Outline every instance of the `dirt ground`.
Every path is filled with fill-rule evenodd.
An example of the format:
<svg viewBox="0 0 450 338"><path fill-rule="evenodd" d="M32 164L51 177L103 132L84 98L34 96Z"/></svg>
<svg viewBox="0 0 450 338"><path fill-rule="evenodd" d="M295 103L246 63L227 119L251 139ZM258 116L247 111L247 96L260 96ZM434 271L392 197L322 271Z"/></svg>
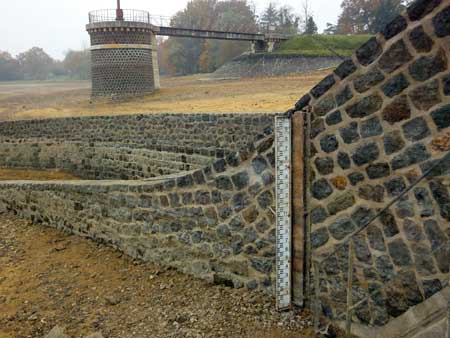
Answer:
<svg viewBox="0 0 450 338"><path fill-rule="evenodd" d="M113 338L186 337L287 337L310 338L315 337L310 326L310 319L307 315L293 312L277 313L273 301L264 294L212 285L185 275L153 265L138 262L112 249L76 236L71 236L55 229L29 223L4 214L0 216L0 338L41 338L56 325L63 326L71 337L84 337L91 332L100 332L106 337Z"/></svg>
<svg viewBox="0 0 450 338"><path fill-rule="evenodd" d="M293 107L297 100L331 71L323 70L304 75L213 81L208 79L207 74L196 75L181 77L162 78L161 83L162 89L155 94L127 102L90 102L90 82L32 82L0 83L0 120L99 115L163 112L283 112Z"/></svg>

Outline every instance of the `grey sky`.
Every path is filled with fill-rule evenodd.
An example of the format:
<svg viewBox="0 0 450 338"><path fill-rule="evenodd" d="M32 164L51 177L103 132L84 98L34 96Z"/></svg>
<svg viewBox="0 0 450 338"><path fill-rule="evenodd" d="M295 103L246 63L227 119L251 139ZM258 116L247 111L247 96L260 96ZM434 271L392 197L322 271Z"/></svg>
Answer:
<svg viewBox="0 0 450 338"><path fill-rule="evenodd" d="M115 7L116 0L0 0L0 13L3 13L0 23L0 50L6 50L15 55L31 47L36 46L42 47L54 58L62 59L67 49L80 49L88 46L88 36L84 28L87 21L87 13L91 10ZM171 16L185 7L188 0L161 0L157 1L143 0L122 0L122 7L146 10L154 14ZM320 32L325 28L327 22L336 22L340 11L341 0L308 0ZM297 12L301 11L302 0L280 0L275 2L281 5L287 4L293 7ZM253 0L259 12L268 4L269 0Z"/></svg>

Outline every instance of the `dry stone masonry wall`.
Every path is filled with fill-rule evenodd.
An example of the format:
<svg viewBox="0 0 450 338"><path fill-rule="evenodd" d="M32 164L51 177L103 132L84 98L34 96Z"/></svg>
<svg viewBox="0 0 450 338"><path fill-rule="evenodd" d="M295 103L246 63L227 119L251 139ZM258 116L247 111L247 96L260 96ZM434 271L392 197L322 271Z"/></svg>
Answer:
<svg viewBox="0 0 450 338"><path fill-rule="evenodd" d="M311 112L311 181L310 186L311 208L311 242L313 259L325 259L320 266L320 300L324 314L338 320L345 319L348 255L348 242L352 241L355 248L353 303L363 302L355 309L355 318L365 325L382 326L445 287L449 275L450 199L449 191L450 181L450 1L438 0L419 0L412 4L404 15L399 16L380 33L359 49L351 60L345 61L298 102L294 111ZM431 169L430 174L416 185L417 180ZM390 208L388 204L395 198L399 198ZM365 227L369 220L378 215L375 220Z"/></svg>
<svg viewBox="0 0 450 338"><path fill-rule="evenodd" d="M177 173L183 171L202 168L217 159L233 155L236 151L246 148L272 128L273 117L267 114L159 114L151 115L114 116L22 121L0 123L0 166L14 168L53 169L65 169L85 179L137 179Z"/></svg>
<svg viewBox="0 0 450 338"><path fill-rule="evenodd" d="M273 137L270 133L256 144L201 169L155 183L139 181L98 181L41 183L35 182L0 182L0 212L11 211L34 222L57 227L111 245L134 257L173 267L190 274L225 285L255 289L271 290L274 279L275 244L274 213L274 160Z"/></svg>

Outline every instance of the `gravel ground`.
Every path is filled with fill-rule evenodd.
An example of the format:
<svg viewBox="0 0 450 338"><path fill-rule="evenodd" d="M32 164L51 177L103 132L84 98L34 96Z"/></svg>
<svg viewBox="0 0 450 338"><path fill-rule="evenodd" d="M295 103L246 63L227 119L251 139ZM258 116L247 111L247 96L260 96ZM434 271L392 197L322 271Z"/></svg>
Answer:
<svg viewBox="0 0 450 338"><path fill-rule="evenodd" d="M34 225L9 215L0 215L0 338L43 337L56 325L66 328L64 332L72 337L84 337L93 332L100 332L106 337L261 337L316 337L311 328L311 320L307 313L294 312L276 313L273 300L266 295L212 285L185 275L153 265L135 261L107 247L44 226Z"/></svg>

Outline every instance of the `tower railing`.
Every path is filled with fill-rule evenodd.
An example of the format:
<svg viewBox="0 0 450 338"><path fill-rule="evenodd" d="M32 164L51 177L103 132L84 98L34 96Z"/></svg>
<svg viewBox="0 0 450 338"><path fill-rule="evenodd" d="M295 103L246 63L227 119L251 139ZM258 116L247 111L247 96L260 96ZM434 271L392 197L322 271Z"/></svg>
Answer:
<svg viewBox="0 0 450 338"><path fill-rule="evenodd" d="M123 9L123 20L117 20L117 14L116 9L103 9L99 10L96 10L89 12L89 24L95 23L108 22L119 21L136 22L150 24L152 23L151 17L149 12L141 10L129 9Z"/></svg>

